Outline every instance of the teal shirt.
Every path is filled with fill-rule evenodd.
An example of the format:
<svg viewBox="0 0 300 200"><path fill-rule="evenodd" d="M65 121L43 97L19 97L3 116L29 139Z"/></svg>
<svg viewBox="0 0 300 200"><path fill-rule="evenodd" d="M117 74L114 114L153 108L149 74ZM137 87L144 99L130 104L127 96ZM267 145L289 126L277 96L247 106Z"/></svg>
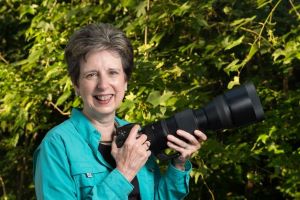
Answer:
<svg viewBox="0 0 300 200"><path fill-rule="evenodd" d="M99 142L101 139L101 135L87 118L77 109L73 109L71 117L59 125L50 130L34 153L34 176L35 188L37 199L51 199L55 200L60 199L68 200L83 199L98 199L121 200L128 199L128 196L133 189L133 185L116 169L113 169L104 159L98 149ZM142 200L167 199L173 200L178 199L182 199L188 194L191 166L191 162L186 162L186 171L181 171L170 164L164 174L161 174L153 156L151 156L145 165L140 170L137 175ZM117 123L121 126L127 124L126 121L116 118Z"/></svg>

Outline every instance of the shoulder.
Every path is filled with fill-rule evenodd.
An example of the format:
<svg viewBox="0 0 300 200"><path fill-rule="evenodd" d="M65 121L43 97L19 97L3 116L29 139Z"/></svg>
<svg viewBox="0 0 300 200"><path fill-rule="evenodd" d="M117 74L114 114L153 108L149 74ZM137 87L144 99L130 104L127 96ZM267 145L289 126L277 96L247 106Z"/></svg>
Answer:
<svg viewBox="0 0 300 200"><path fill-rule="evenodd" d="M41 142L34 152L33 159L34 163L38 163L38 159L41 159L41 154L44 160L45 159L50 156L62 154L66 153L65 148L65 141L66 135L70 132L65 130L69 129L68 128L72 129L72 125L69 119L65 121L49 130L46 135Z"/></svg>
<svg viewBox="0 0 300 200"><path fill-rule="evenodd" d="M70 119L66 120L60 124L56 126L49 130L42 142L42 143L45 142L56 141L61 139L65 139L71 136L72 133L76 131L76 129Z"/></svg>
<svg viewBox="0 0 300 200"><path fill-rule="evenodd" d="M64 152L63 148L64 149L75 139L74 135L76 135L76 129L70 119L67 119L67 120L49 130L35 151L36 154L42 150L48 152L50 151L61 150Z"/></svg>
<svg viewBox="0 0 300 200"><path fill-rule="evenodd" d="M34 159L34 163L41 162L54 162L53 160L64 163L68 160L82 157L88 147L84 141L81 137L76 128L70 119L69 119L50 129L38 147L35 149L33 157Z"/></svg>

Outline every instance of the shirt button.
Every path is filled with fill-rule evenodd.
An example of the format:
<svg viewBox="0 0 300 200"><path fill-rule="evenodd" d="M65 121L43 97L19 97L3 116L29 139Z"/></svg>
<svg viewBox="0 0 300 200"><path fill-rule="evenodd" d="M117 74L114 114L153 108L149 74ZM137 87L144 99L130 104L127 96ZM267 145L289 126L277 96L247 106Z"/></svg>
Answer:
<svg viewBox="0 0 300 200"><path fill-rule="evenodd" d="M92 173L86 173L86 177L89 178L93 177Z"/></svg>

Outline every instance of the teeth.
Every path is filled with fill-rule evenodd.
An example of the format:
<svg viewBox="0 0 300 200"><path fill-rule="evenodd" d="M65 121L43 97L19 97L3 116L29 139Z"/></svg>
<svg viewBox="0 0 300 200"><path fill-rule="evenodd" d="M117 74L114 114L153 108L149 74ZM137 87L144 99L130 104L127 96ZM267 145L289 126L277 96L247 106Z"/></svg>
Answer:
<svg viewBox="0 0 300 200"><path fill-rule="evenodd" d="M96 99L103 101L109 100L112 96L113 95L99 95L95 97L98 98Z"/></svg>

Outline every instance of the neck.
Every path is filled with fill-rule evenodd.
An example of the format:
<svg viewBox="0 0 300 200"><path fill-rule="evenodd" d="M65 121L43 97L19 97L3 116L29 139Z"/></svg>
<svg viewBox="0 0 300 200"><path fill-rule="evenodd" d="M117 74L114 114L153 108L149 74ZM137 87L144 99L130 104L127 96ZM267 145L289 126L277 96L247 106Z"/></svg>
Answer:
<svg viewBox="0 0 300 200"><path fill-rule="evenodd" d="M111 124L104 125L102 124L94 124L94 125L96 128L101 134L101 141L107 142L111 142L113 140L113 136L115 131L115 127L114 122Z"/></svg>
<svg viewBox="0 0 300 200"><path fill-rule="evenodd" d="M90 115L83 111L83 113L91 122L95 127L101 134L101 141L112 141L115 128L115 123L114 118L116 117L112 115L95 117Z"/></svg>

